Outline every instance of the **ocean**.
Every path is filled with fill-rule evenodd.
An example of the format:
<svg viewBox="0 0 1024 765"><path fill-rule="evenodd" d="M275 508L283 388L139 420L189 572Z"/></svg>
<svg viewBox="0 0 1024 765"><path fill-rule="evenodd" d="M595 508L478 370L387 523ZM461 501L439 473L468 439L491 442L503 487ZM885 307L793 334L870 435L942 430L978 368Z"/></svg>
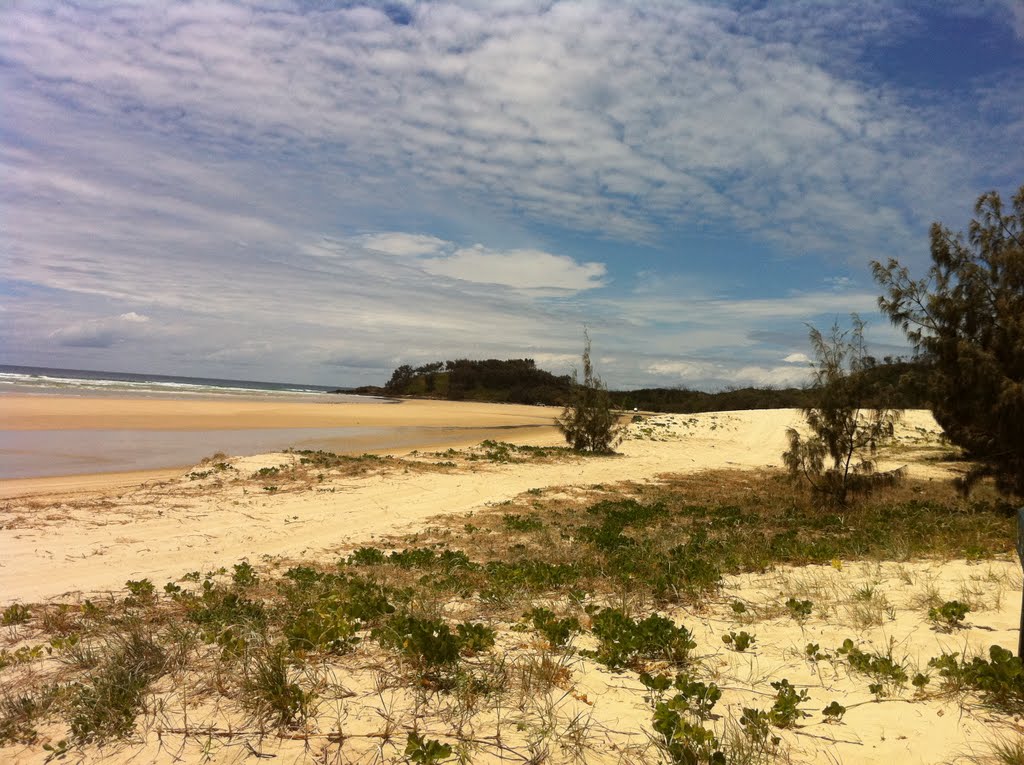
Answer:
<svg viewBox="0 0 1024 765"><path fill-rule="evenodd" d="M54 395L152 397L210 397L233 396L298 398L306 401L311 396L331 395L331 400L367 401L367 398L335 393L337 387L300 384L117 372L4 365L0 365L0 395L7 393L38 395Z"/></svg>
<svg viewBox="0 0 1024 765"><path fill-rule="evenodd" d="M396 448L425 439L424 429L351 427L181 431L122 429L84 430L69 429L9 430L0 421L0 480L8 479L166 468L191 464L215 452L243 455L272 451L288 447L342 451ZM315 403L388 403L387 399L336 393L336 388L316 385L100 371L0 365L0 396L66 396L86 398L133 398L201 400L258 400Z"/></svg>

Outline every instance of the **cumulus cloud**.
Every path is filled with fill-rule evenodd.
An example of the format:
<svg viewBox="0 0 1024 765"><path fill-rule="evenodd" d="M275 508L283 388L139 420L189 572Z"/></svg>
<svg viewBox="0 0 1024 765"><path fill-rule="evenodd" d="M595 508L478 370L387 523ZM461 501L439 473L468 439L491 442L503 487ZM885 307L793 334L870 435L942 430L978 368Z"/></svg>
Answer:
<svg viewBox="0 0 1024 765"><path fill-rule="evenodd" d="M810 363L810 358L805 354L801 352L795 352L788 355L782 359L785 363L800 364L806 364Z"/></svg>
<svg viewBox="0 0 1024 765"><path fill-rule="evenodd" d="M74 323L60 328L50 333L49 338L59 346L96 348L108 348L116 344L143 338L150 334L148 325L150 317L133 312L128 312L117 316L97 318Z"/></svg>
<svg viewBox="0 0 1024 765"><path fill-rule="evenodd" d="M593 262L580 263L568 256L555 254L536 249L519 249L497 250L478 243L469 247L460 247L455 243L431 236L399 232L385 232L354 237L351 242L368 250L417 259L410 261L427 273L473 283L501 285L517 289L539 291L555 294L593 289L603 286L607 269L603 263ZM336 249L321 245L314 251L322 254L338 253Z"/></svg>
<svg viewBox="0 0 1024 765"><path fill-rule="evenodd" d="M439 238L432 236L399 232L384 232L365 235L357 239L362 245L368 249L393 255L406 256L417 256L433 254L447 248L448 243Z"/></svg>
<svg viewBox="0 0 1024 765"><path fill-rule="evenodd" d="M809 373L805 370L800 370L790 366L772 366L750 365L736 366L718 361L717 360L666 360L650 364L647 370L649 374L668 383L680 384L699 389L719 389L729 386L774 386L799 387L809 382Z"/></svg>
<svg viewBox="0 0 1024 765"><path fill-rule="evenodd" d="M605 265L597 262L578 263L571 258L536 250L493 251L479 245L457 250L449 257L428 259L423 262L424 268L429 272L471 282L504 285L520 289L550 290L576 292L604 286Z"/></svg>

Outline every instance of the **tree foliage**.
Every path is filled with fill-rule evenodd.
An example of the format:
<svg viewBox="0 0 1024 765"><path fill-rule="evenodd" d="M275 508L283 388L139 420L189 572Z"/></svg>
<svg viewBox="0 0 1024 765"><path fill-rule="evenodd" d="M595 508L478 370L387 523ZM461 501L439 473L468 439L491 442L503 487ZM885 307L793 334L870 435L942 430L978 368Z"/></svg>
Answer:
<svg viewBox="0 0 1024 765"><path fill-rule="evenodd" d="M994 475L1001 491L1024 496L1024 185L1013 198L1013 212L1005 212L998 192L985 193L978 199L966 238L934 222L930 231L932 265L926 277L916 281L896 259L871 263L875 277L888 293L879 299L881 309L902 329L931 367L933 414L952 442L960 446L979 466L968 475L965 487L984 474Z"/></svg>
<svg viewBox="0 0 1024 765"><path fill-rule="evenodd" d="M391 379L384 385L384 392L391 395L422 396L452 400L470 400L533 404L562 405L566 403L571 383L569 376L558 376L537 367L533 359L483 360L456 359L443 362L437 361L417 367L403 365L394 370Z"/></svg>
<svg viewBox="0 0 1024 765"><path fill-rule="evenodd" d="M619 424L619 416L613 411L611 397L599 376L594 372L591 357L591 344L589 335L584 332L585 344L582 356L583 374L582 383L578 378L578 372L574 371L568 404L556 421L558 427L574 450L598 453L610 453L621 440L624 430Z"/></svg>
<svg viewBox="0 0 1024 765"><path fill-rule="evenodd" d="M815 493L838 505L845 505L852 495L869 493L880 486L892 484L903 477L903 469L886 472L877 472L875 458L879 444L892 435L894 425L900 414L898 410L870 403L875 393L865 372L875 362L867 353L863 335L864 324L857 315L852 314L852 329L844 331L835 323L828 338L812 326L809 335L815 358L811 395L812 403L801 409L812 435L806 436L791 428L787 430L789 448L782 457L793 479L807 482Z"/></svg>

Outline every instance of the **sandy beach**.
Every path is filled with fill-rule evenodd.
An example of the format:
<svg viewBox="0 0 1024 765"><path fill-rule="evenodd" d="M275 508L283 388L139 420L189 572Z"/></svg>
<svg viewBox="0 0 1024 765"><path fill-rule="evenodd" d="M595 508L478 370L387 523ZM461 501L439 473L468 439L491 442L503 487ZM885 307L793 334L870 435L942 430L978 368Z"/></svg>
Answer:
<svg viewBox="0 0 1024 765"><path fill-rule="evenodd" d="M1 396L0 401L0 421L6 430L68 430L91 429L168 430L198 430L287 428L370 427L497 427L550 425L558 409L516 405L501 405L422 400L373 400L367 403L333 403L323 397L312 403L250 400L193 400L42 396Z"/></svg>
<svg viewBox="0 0 1024 765"><path fill-rule="evenodd" d="M651 415L632 425L616 456L607 458L483 459L481 447L398 449L392 457L352 459L329 471L303 464L300 455L278 452L245 457L221 457L178 471L3 482L0 509L0 592L4 603L80 602L87 597L103 602L129 580L149 580L158 585L244 562L278 571L309 560L329 565L362 545L392 548L403 535L482 524L500 508L537 496L570 497L619 485L656 486L682 476L776 469L785 445L785 427L800 425L794 409L685 415ZM775 692L767 684L783 676L809 691L816 709L838 698L849 710L844 722L780 731L787 759L762 761L869 763L936 763L967 753L994 730L1013 730L1008 718L947 696L905 694L881 700L867 691L865 679L839 667L839 654L809 662L804 647L812 642L832 649L851 636L866 649L897 652L907 666L926 668L926 659L943 651L982 652L991 644L1016 646L1020 569L1014 561L909 560L898 562L834 561L834 566L784 567L726 578L719 597L672 611L673 618L690 625L702 652L701 671L727 689L723 700L734 728L741 708ZM480 428L505 441L550 446L559 443L550 408L428 402L336 406L190 402L171 412L161 401L2 402L9 428L94 427L100 422L140 428L159 422L160 429L342 423ZM577 754L549 751L550 762L662 762L645 727L652 711L635 676L610 673L576 653L563 661L572 683L550 710L550 725L565 732L585 718L588 735ZM357 744L324 729L243 737L250 747L281 762L316 762L345 748L349 762L400 761L403 744L373 743L383 703L401 731L422 724L399 691L380 691L381 678L358 663L339 667L347 696L322 701ZM172 711L153 717L129 743L81 752L85 762L242 762L249 755L225 732L204 745ZM906 464L913 478L938 481L950 477L946 468L922 457L937 445L940 431L928 412L907 412L897 431L897 447L882 467ZM933 598L971 598L973 613L968 628L936 632L921 615L922 592ZM757 633L757 650L726 651L719 637L741 627ZM205 705L188 718L220 731L243 723ZM780 605L789 596L817 603L814 617L795 622ZM11 763L43 762L39 749L7 747L0 756ZM511 653L525 646L513 631L499 640ZM487 748L478 749L471 761L507 761ZM870 592L878 616L865 617L862 592ZM502 724L481 712L478 731Z"/></svg>

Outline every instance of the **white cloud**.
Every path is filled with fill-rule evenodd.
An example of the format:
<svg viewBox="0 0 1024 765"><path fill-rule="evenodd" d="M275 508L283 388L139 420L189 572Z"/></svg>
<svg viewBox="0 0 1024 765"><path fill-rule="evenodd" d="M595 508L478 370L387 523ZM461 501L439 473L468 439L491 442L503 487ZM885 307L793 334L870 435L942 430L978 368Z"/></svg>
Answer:
<svg viewBox="0 0 1024 765"><path fill-rule="evenodd" d="M147 337L151 332L144 326L150 322L149 317L132 311L116 316L98 318L81 321L56 329L49 334L50 339L60 346L96 348L108 348L116 344Z"/></svg>
<svg viewBox="0 0 1024 765"><path fill-rule="evenodd" d="M398 232L383 232L364 236L357 239L368 249L400 256L417 256L434 254L447 248L448 243L441 239L427 235Z"/></svg>
<svg viewBox="0 0 1024 765"><path fill-rule="evenodd" d="M471 282L503 285L518 289L578 292L603 286L606 269L604 265L596 262L578 263L571 258L536 250L524 250L495 251L478 244L472 247L457 250L449 257L427 259L421 262L428 272Z"/></svg>
<svg viewBox="0 0 1024 765"><path fill-rule="evenodd" d="M794 364L806 364L810 363L810 358L805 354L801 352L795 352L788 355L782 359L784 362Z"/></svg>
<svg viewBox="0 0 1024 765"><path fill-rule="evenodd" d="M809 375L807 371L788 366L770 366L752 365L736 366L726 363L707 360L687 360L666 360L649 365L647 369L649 374L665 382L697 389L718 389L728 386L775 386L798 387L809 382Z"/></svg>
<svg viewBox="0 0 1024 765"><path fill-rule="evenodd" d="M382 11L347 7L305 14L295 8L175 6L171 13L154 4L67 5L52 15L19 8L5 11L0 40L20 87L36 88L84 112L136 129L230 154L237 145L265 157L289 147L321 171L332 193L371 194L395 177L399 194L436 193L451 207L479 203L530 219L625 238L659 239L663 222L739 226L799 252L862 250L909 238L908 211L937 199L934 169L960 181L971 172L965 155L942 142L941 126L896 100L894 95L862 84L827 66L839 43L852 46L912 21L910 9L874 1L867 10L821 2L738 10L683 0L638 8L621 2L514 4L501 9L456 4L411 6L410 24L393 24Z"/></svg>

